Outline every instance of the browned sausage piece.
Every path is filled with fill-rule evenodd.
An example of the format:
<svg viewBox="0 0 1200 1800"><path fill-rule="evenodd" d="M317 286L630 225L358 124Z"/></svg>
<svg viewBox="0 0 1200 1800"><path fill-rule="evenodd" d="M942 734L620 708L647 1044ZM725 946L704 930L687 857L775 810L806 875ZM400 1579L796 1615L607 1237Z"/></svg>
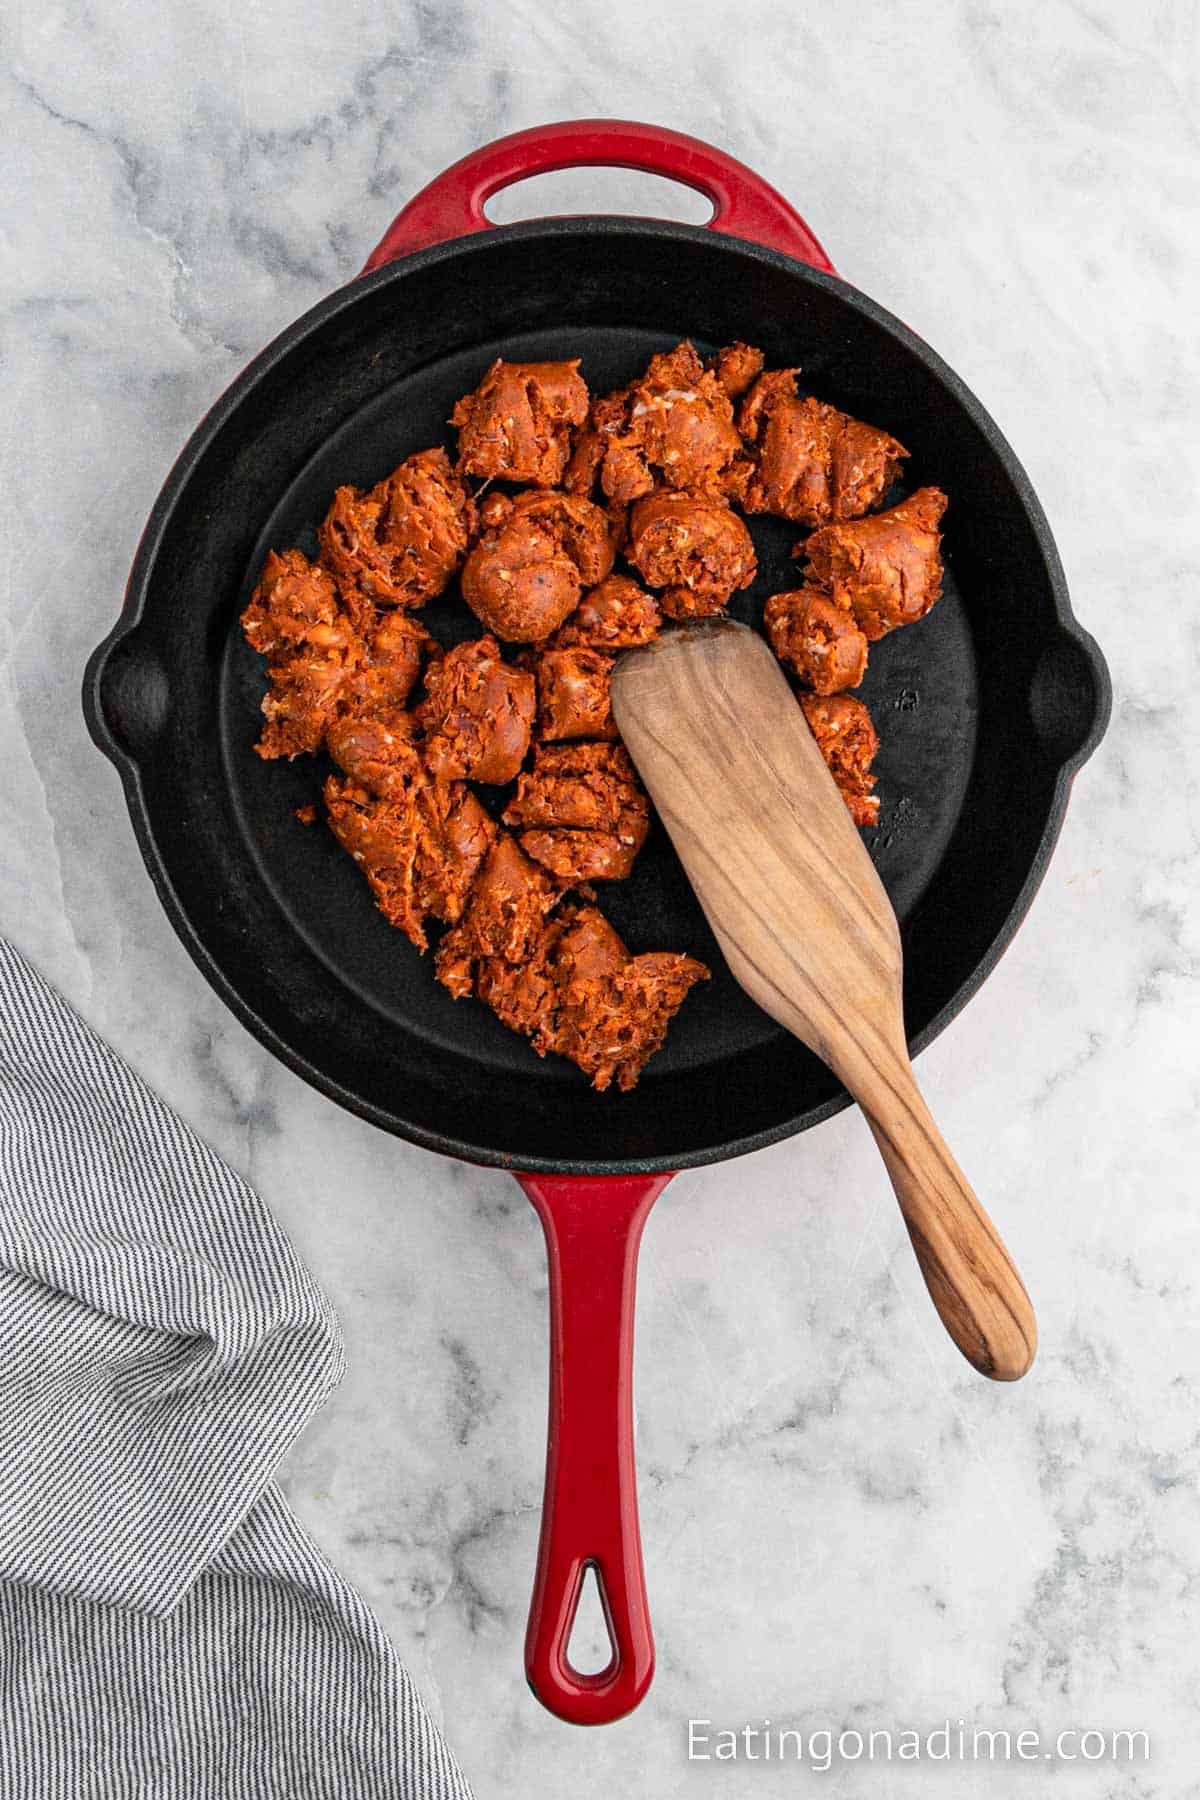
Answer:
<svg viewBox="0 0 1200 1800"><path fill-rule="evenodd" d="M272 660L283 658L308 645L313 628L332 624L338 620L340 611L336 586L328 572L295 548L280 553L269 551L250 601L240 619L249 646Z"/></svg>
<svg viewBox="0 0 1200 1800"><path fill-rule="evenodd" d="M542 650L534 662L538 695L538 727L540 737L547 742L592 738L615 738L618 734L611 710L610 685L613 657L584 647Z"/></svg>
<svg viewBox="0 0 1200 1800"><path fill-rule="evenodd" d="M583 597L574 611L554 635L550 648L585 647L598 650L614 651L643 645L653 640L662 628L661 613L657 601L630 577L612 575Z"/></svg>
<svg viewBox="0 0 1200 1800"><path fill-rule="evenodd" d="M336 587L328 573L297 550L268 554L258 583L240 621L249 644L268 659L271 686L261 705L266 722L256 750L263 759L290 758L318 751L339 709L347 682L365 664L366 652L361 639L339 607Z"/></svg>
<svg viewBox="0 0 1200 1800"><path fill-rule="evenodd" d="M590 425L578 434L560 485L568 492L593 499L605 451L605 442L599 431Z"/></svg>
<svg viewBox="0 0 1200 1800"><path fill-rule="evenodd" d="M750 470L735 422L729 394L716 373L706 368L691 343L683 342L670 352L653 357L643 377L615 395L607 396L594 406L589 426L600 434L605 446L601 475L602 489L611 500L624 504L650 493L657 486L723 496L740 495Z"/></svg>
<svg viewBox="0 0 1200 1800"><path fill-rule="evenodd" d="M626 879L649 830L649 805L627 752L620 744L582 743L538 746L533 771L520 775L517 791L502 817L506 825L521 830L521 847L560 880L573 884L596 880Z"/></svg>
<svg viewBox="0 0 1200 1800"><path fill-rule="evenodd" d="M440 648L424 627L404 611L393 609L383 613L366 634L365 666L349 678L343 697L344 708L363 716L403 707L418 679L424 658L440 656Z"/></svg>
<svg viewBox="0 0 1200 1800"><path fill-rule="evenodd" d="M365 876L385 917L423 951L428 946L423 922L430 913L451 923L460 918L479 867L496 835L496 828L464 784L431 781L419 771L419 758L404 780L397 774L385 793L378 768L373 769L376 792L354 780L332 775L327 779L324 795L331 829Z"/></svg>
<svg viewBox="0 0 1200 1800"><path fill-rule="evenodd" d="M718 501L682 493L660 492L638 501L630 513L630 541L626 553L649 587L664 590L659 601L663 612L673 620L719 613L735 591L751 585L757 568L753 543L743 520Z"/></svg>
<svg viewBox="0 0 1200 1800"><path fill-rule="evenodd" d="M861 826L873 825L878 818L879 799L872 793L877 780L869 771L880 744L866 707L860 701L846 695L826 697L802 693L800 701L805 717L855 823Z"/></svg>
<svg viewBox="0 0 1200 1800"><path fill-rule="evenodd" d="M468 778L491 784L505 784L514 778L528 750L535 709L534 677L503 663L495 637L487 636L452 648L426 675L426 697L416 711L427 733L424 761L433 775L445 778Z"/></svg>
<svg viewBox="0 0 1200 1800"><path fill-rule="evenodd" d="M500 832L475 795L462 782L435 783L433 790L439 810L439 829L436 853L419 863L418 900L428 913L452 926L462 918L478 872Z"/></svg>
<svg viewBox="0 0 1200 1800"><path fill-rule="evenodd" d="M907 451L892 436L813 398L801 400L795 395L795 370L779 370L761 376L741 406L739 428L756 450L757 463L744 494L746 512L769 513L812 526L856 518L878 503L897 474Z"/></svg>
<svg viewBox="0 0 1200 1800"><path fill-rule="evenodd" d="M819 588L807 586L799 590L778 593L769 597L764 608L764 626L777 658L792 669L803 683L819 695L830 695L859 685L866 671L868 652L867 641L850 612L836 606Z"/></svg>
<svg viewBox="0 0 1200 1800"><path fill-rule="evenodd" d="M491 495L483 508L484 532L467 560L462 577L462 595L486 627L508 642L537 642L549 636L573 610L584 588L596 585L610 573L616 550L616 529L612 520L598 507L581 496L535 490L512 499Z"/></svg>
<svg viewBox="0 0 1200 1800"><path fill-rule="evenodd" d="M474 504L442 449L437 447L408 457L393 473L367 492L346 485L338 489L327 517L318 532L323 560L335 576L348 604L356 591L377 604L416 608L443 591L462 563L474 523Z"/></svg>
<svg viewBox="0 0 1200 1800"><path fill-rule="evenodd" d="M554 488L562 481L570 453L572 428L583 425L588 415L589 393L578 371L578 359L561 362L510 363L497 359L475 391L457 402L450 421L459 431L459 472L487 479L496 478Z"/></svg>
<svg viewBox="0 0 1200 1800"><path fill-rule="evenodd" d="M353 781L330 774L325 784L324 797L330 826L339 843L353 858L368 882L383 915L423 952L427 945L422 914L415 900L415 869L418 847L415 811L405 793L397 803L379 797Z"/></svg>
<svg viewBox="0 0 1200 1800"><path fill-rule="evenodd" d="M418 726L413 716L400 708L366 717L352 713L342 716L330 725L327 735L327 746L333 759L354 784L381 798L404 800L413 790L425 786L426 777L418 745Z"/></svg>
<svg viewBox="0 0 1200 1800"><path fill-rule="evenodd" d="M809 575L827 591L836 606L850 610L866 638L873 642L899 626L916 621L929 611L940 595L942 572L939 525L948 500L939 488L925 486L886 512L853 522L831 525L813 534L802 548L809 558Z"/></svg>
<svg viewBox="0 0 1200 1800"><path fill-rule="evenodd" d="M553 1052L570 1058L601 1092L615 1081L620 1090L632 1090L648 1058L661 1046L671 1019L694 983L708 978L709 970L691 957L663 952L631 958L618 935L594 906L567 906L544 926L533 955L521 966L495 961L486 964L479 975L479 994L506 1024L529 1037L540 1056Z"/></svg>
<svg viewBox="0 0 1200 1800"><path fill-rule="evenodd" d="M739 341L718 351L710 361L710 366L730 399L735 400L741 397L762 372L765 359L761 350Z"/></svg>
<svg viewBox="0 0 1200 1800"><path fill-rule="evenodd" d="M522 963L531 957L546 916L561 897L562 888L522 851L515 839L501 830L491 846L472 889L461 923L446 933L438 947L435 962L437 977L457 999L474 992L476 971L484 961Z"/></svg>

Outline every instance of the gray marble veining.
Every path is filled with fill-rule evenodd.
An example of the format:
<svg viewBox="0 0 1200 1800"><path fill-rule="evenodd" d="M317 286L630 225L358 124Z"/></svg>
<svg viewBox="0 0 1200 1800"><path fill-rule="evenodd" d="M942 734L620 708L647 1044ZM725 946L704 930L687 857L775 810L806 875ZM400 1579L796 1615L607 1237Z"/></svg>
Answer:
<svg viewBox="0 0 1200 1800"><path fill-rule="evenodd" d="M686 1760L686 1718L822 1723L1142 1726L1155 1742L1150 1766L1061 1769L1072 1793L1128 1799L1200 1793L1200 1562L1197 1158L1200 1150L1200 731L1197 727L1200 239L1197 24L1188 3L903 1L889 8L579 0L579 4L184 0L14 0L3 20L2 474L4 549L0 619L0 927L266 1197L336 1301L350 1341L348 1381L290 1459L287 1491L326 1550L378 1608L484 1800L545 1795L791 1793L803 1775L783 1766L736 1774ZM114 615L139 530L168 464L196 420L258 346L356 269L404 198L472 145L537 120L600 113L656 119L716 141L759 168L806 212L844 274L921 330L979 393L1014 442L1052 519L1080 615L1106 646L1117 688L1110 738L1081 778L1058 853L1025 928L977 999L921 1061L930 1100L1028 1275L1040 1312L1043 1352L1029 1382L998 1392L960 1364L928 1307L869 1138L853 1114L761 1155L678 1179L646 1232L640 1299L638 1389L643 1521L661 1668L638 1715L602 1733L574 1733L537 1710L519 1672L538 1517L545 1396L545 1273L536 1221L512 1182L393 1142L307 1090L244 1033L204 984L164 921L134 846L115 776L87 741L76 698L83 659ZM908 1796L942 1775L901 1766L830 1772L829 1792ZM645 183L575 174L542 205L649 205ZM966 1767L952 1778L962 1796L1007 1791L1005 1772Z"/></svg>

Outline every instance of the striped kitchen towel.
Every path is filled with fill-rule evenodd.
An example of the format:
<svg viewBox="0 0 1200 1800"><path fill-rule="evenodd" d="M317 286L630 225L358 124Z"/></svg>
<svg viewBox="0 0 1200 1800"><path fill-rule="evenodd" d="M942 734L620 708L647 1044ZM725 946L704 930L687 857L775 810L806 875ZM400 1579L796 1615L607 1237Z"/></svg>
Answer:
<svg viewBox="0 0 1200 1800"><path fill-rule="evenodd" d="M0 938L0 1795L5 1800L409 1800L469 1800L469 1789L379 1624L308 1539L270 1478L282 1455L340 1377L343 1351L333 1311L255 1193L205 1146Z"/></svg>

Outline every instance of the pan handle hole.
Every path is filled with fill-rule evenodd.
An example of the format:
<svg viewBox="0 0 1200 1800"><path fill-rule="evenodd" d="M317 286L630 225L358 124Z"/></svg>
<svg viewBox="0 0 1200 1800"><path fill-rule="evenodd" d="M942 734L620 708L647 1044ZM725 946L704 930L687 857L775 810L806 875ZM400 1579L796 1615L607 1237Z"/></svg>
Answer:
<svg viewBox="0 0 1200 1800"><path fill-rule="evenodd" d="M600 213L623 214L704 225L713 217L714 207L706 196L680 182L643 172L605 167L563 169L530 177L498 191L485 202L484 213L497 226L536 218Z"/></svg>
<svg viewBox="0 0 1200 1800"><path fill-rule="evenodd" d="M614 1665L617 1655L597 1567L594 1563L589 1563L584 1569L566 1650L566 1661L573 1673L579 1676L592 1676L604 1673Z"/></svg>

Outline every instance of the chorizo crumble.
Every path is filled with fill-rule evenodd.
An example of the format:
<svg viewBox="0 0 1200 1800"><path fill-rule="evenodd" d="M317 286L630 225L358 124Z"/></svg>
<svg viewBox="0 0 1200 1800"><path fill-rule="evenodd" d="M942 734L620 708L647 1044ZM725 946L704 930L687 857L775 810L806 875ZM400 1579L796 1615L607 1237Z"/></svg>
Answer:
<svg viewBox="0 0 1200 1800"><path fill-rule="evenodd" d="M327 753L324 810L333 835L358 865L384 917L424 952L430 919L444 927L433 954L436 977L456 999L474 995L539 1053L571 1059L599 1089L631 1090L691 987L710 973L695 958L670 952L631 954L596 904L592 884L628 878L651 826L651 807L612 718L609 681L619 652L654 640L666 621L717 614L757 576L756 550L741 514L772 514L808 531L793 553L807 560L801 585L768 597L762 624L776 655L799 681L801 711L857 825L874 825L880 808L871 767L880 742L865 705L847 691L862 683L871 642L925 615L941 594L940 526L947 496L928 486L879 511L909 452L889 433L796 390L797 369L766 369L762 351L738 341L705 360L684 341L615 393L591 396L576 361L495 363L453 410L457 458L440 446L414 453L371 489L340 486L318 531L315 561L296 548L268 553L241 622L248 644L266 659L268 683L257 753L266 760ZM412 614L456 580L483 633L446 651ZM471 784L509 789L497 823ZM295 810L306 825L318 817L311 803Z"/></svg>

